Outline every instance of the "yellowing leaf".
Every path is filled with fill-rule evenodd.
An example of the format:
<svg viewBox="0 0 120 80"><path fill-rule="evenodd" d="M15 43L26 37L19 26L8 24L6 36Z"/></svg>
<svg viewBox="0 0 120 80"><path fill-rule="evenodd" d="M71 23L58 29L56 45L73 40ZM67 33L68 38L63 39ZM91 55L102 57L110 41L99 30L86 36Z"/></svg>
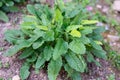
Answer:
<svg viewBox="0 0 120 80"><path fill-rule="evenodd" d="M46 26L35 26L38 28L42 30L46 30L44 31L48 30L48 27Z"/></svg>
<svg viewBox="0 0 120 80"><path fill-rule="evenodd" d="M82 20L81 24L82 22L82 26L83 25L95 24L99 22L96 20Z"/></svg>
<svg viewBox="0 0 120 80"><path fill-rule="evenodd" d="M96 44L103 45L101 41L94 41Z"/></svg>
<svg viewBox="0 0 120 80"><path fill-rule="evenodd" d="M62 12L58 9L56 9L55 12L55 21L60 23L61 25L63 23L63 19Z"/></svg>
<svg viewBox="0 0 120 80"><path fill-rule="evenodd" d="M81 37L81 33L80 32L76 30L72 30L70 33L70 35L72 35L74 37Z"/></svg>
<svg viewBox="0 0 120 80"><path fill-rule="evenodd" d="M83 25L71 25L67 27L66 30L68 32L72 30L80 28L84 28Z"/></svg>

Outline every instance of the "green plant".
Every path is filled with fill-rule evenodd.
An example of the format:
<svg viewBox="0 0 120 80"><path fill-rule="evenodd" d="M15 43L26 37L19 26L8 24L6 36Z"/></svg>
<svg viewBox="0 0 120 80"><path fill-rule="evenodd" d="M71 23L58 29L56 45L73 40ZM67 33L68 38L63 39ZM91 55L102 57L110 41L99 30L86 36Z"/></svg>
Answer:
<svg viewBox="0 0 120 80"><path fill-rule="evenodd" d="M1 60L0 63L0 68L4 67L3 66Z"/></svg>
<svg viewBox="0 0 120 80"><path fill-rule="evenodd" d="M6 22L10 21L9 20L6 14L8 12L14 12L18 11L18 9L15 5L16 3L20 3L25 1L23 0L1 0L0 3L0 20L2 20Z"/></svg>
<svg viewBox="0 0 120 80"><path fill-rule="evenodd" d="M110 74L110 75L106 77L108 77L107 80L115 80L115 74Z"/></svg>
<svg viewBox="0 0 120 80"><path fill-rule="evenodd" d="M118 69L119 71L120 69L120 57L119 53L115 52L117 51L112 50L108 43L104 43L104 47L108 54L107 53L108 59L112 64L112 65Z"/></svg>
<svg viewBox="0 0 120 80"><path fill-rule="evenodd" d="M58 74L62 67L63 67L68 74L68 77L70 77L74 80L80 80L81 78L79 73L84 73L88 62L95 62L98 66L98 62L95 59L95 57L106 59L106 53L102 48L100 45L101 43L102 38L101 33L101 32L105 31L103 27L96 27L95 23L99 22L95 20L88 20L88 18L85 14L86 12L81 5L70 3L63 4L62 0L57 0L55 3L55 7L51 8L47 6L45 6L37 4L33 6L28 4L27 8L31 15L29 15L25 16L24 21L21 25L21 26L20 30L10 30L5 33L5 37L7 41L14 45L12 48L7 51L4 55L7 56L12 56L18 52L20 51L24 52L19 56L20 59L24 59L26 60L20 70L20 76L22 80L26 79L29 75L30 74L29 70L32 65L36 70L36 71L46 66L47 66L47 68L48 76L49 80L56 80L56 78Z"/></svg>

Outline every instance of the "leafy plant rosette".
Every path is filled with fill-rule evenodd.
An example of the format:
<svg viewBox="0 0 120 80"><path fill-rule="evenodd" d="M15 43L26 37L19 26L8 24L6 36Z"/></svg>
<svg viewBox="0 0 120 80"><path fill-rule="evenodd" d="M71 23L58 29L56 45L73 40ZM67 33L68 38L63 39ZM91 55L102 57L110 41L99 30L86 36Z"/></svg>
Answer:
<svg viewBox="0 0 120 80"><path fill-rule="evenodd" d="M32 15L27 15L24 17L24 21L21 25L21 28L18 30L10 30L5 33L5 37L7 41L14 45L14 46L7 51L4 55L7 56L12 56L21 50L22 54L18 57L21 59L25 59L25 63L23 65L20 70L20 76L22 80L27 79L30 73L29 70L31 65L32 66L37 70L41 69L47 66L47 68L48 76L49 80L55 80L61 69L63 67L66 72L68 73L68 77L71 77L72 80L79 80L81 79L80 74L81 73L85 72L87 65L88 62L94 62L98 65L101 65L95 59L96 57L106 59L106 52L102 49L101 45L101 41L102 39L101 32L105 30L101 27L96 27L96 23L99 21L93 20L88 20L88 16L84 16L86 12L81 5L75 4L66 3L65 5L62 1L63 0L57 0L59 1L55 3L55 7L51 8L47 6L45 6L37 4L33 6L34 5L28 5L27 8L29 12Z"/></svg>
<svg viewBox="0 0 120 80"><path fill-rule="evenodd" d="M17 12L18 11L18 7L15 6L16 2L18 4L24 2L26 0L0 0L0 20L5 21L3 22L8 22L9 20L6 14L8 12Z"/></svg>

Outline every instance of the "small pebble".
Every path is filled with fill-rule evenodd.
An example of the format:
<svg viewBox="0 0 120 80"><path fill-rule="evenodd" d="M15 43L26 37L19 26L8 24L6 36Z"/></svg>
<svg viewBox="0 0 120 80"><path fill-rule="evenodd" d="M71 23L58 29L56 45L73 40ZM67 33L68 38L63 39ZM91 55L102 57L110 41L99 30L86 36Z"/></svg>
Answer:
<svg viewBox="0 0 120 80"><path fill-rule="evenodd" d="M20 79L19 75L14 75L16 76L13 76L12 80L20 80Z"/></svg>
<svg viewBox="0 0 120 80"><path fill-rule="evenodd" d="M102 6L98 4L96 7L99 9L103 8L102 7Z"/></svg>

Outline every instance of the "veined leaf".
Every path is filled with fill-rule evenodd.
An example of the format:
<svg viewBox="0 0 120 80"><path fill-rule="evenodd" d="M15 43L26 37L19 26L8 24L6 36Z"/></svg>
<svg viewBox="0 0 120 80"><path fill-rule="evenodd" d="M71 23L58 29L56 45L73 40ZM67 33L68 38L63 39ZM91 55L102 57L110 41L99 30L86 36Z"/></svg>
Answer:
<svg viewBox="0 0 120 80"><path fill-rule="evenodd" d="M1 1L0 3L0 7L2 7L3 3Z"/></svg>
<svg viewBox="0 0 120 80"><path fill-rule="evenodd" d="M16 44L18 40L24 39L24 36L21 30L7 30L5 33L5 38L9 43ZM18 38L18 36L19 36L19 37Z"/></svg>
<svg viewBox="0 0 120 80"><path fill-rule="evenodd" d="M27 6L27 10L30 11L28 12L35 15L36 13L35 9L33 5L28 4Z"/></svg>
<svg viewBox="0 0 120 80"><path fill-rule="evenodd" d="M71 25L66 28L66 32L68 32L72 30L76 30L76 29L84 27L81 25Z"/></svg>
<svg viewBox="0 0 120 80"><path fill-rule="evenodd" d="M49 80L56 80L58 74L61 69L62 65L62 60L60 56L57 60L51 60L49 64L48 65L48 76Z"/></svg>
<svg viewBox="0 0 120 80"><path fill-rule="evenodd" d="M29 71L30 67L30 65L26 64L22 66L20 70L20 76L22 80L23 80L27 79L30 73Z"/></svg>
<svg viewBox="0 0 120 80"><path fill-rule="evenodd" d="M52 31L47 31L43 37L45 41L53 41L54 39L54 31L50 30Z"/></svg>
<svg viewBox="0 0 120 80"><path fill-rule="evenodd" d="M34 29L37 24L36 22L24 22L20 25L22 29Z"/></svg>
<svg viewBox="0 0 120 80"><path fill-rule="evenodd" d="M80 55L79 56L78 58L77 55L75 53L69 52L69 53L65 55L65 58L71 68L75 69L75 70L80 72L84 72L84 71L86 67L86 65L84 61Z"/></svg>
<svg viewBox="0 0 120 80"><path fill-rule="evenodd" d="M102 50L102 47L98 44L96 44L92 39L90 43L95 49L100 50Z"/></svg>
<svg viewBox="0 0 120 80"><path fill-rule="evenodd" d="M80 73L75 71L67 64L65 64L64 67L65 71L67 71L68 75L67 77L71 77L72 79L73 80L81 80L81 78Z"/></svg>
<svg viewBox="0 0 120 80"><path fill-rule="evenodd" d="M89 28L87 28L81 31L81 33L85 35L89 34L93 32L93 30Z"/></svg>
<svg viewBox="0 0 120 80"><path fill-rule="evenodd" d="M81 37L81 33L80 32L76 30L72 30L70 33L71 36L76 37Z"/></svg>
<svg viewBox="0 0 120 80"><path fill-rule="evenodd" d="M49 61L52 56L53 52L53 48L50 46L46 46L44 49L43 54L44 52L44 57L46 61Z"/></svg>
<svg viewBox="0 0 120 80"><path fill-rule="evenodd" d="M79 38L80 42L84 43L82 44L86 44L90 43L90 39L88 37L84 36L83 36Z"/></svg>
<svg viewBox="0 0 120 80"><path fill-rule="evenodd" d="M31 57L26 59L27 62L32 62L36 61L37 57L36 53L34 53Z"/></svg>
<svg viewBox="0 0 120 80"><path fill-rule="evenodd" d="M65 71L69 74L66 76L70 77L74 71L68 64L64 64L64 67Z"/></svg>
<svg viewBox="0 0 120 80"><path fill-rule="evenodd" d="M28 57L34 53L34 51L31 47L26 49L25 49L21 55L18 57L21 59L27 58Z"/></svg>
<svg viewBox="0 0 120 80"><path fill-rule="evenodd" d="M2 20L6 22L10 21L9 20L7 16L4 12L0 10L0 20Z"/></svg>
<svg viewBox="0 0 120 80"><path fill-rule="evenodd" d="M98 50L94 49L93 51L92 49L93 54L97 57L100 58L107 59L106 52L103 50Z"/></svg>
<svg viewBox="0 0 120 80"><path fill-rule="evenodd" d="M95 24L99 22L96 20L82 20L81 23L82 25L86 25Z"/></svg>
<svg viewBox="0 0 120 80"><path fill-rule="evenodd" d="M103 45L101 41L94 41L95 43L99 45Z"/></svg>
<svg viewBox="0 0 120 80"><path fill-rule="evenodd" d="M37 69L41 68L41 67L45 62L44 56L42 52L39 56L35 65L36 70Z"/></svg>
<svg viewBox="0 0 120 80"><path fill-rule="evenodd" d="M24 40L18 45L16 45L14 46L5 53L4 56L12 56L22 49L28 47L30 47L32 43Z"/></svg>
<svg viewBox="0 0 120 80"><path fill-rule="evenodd" d="M71 75L72 79L73 80L82 80L79 72L77 72L73 71L75 72Z"/></svg>
<svg viewBox="0 0 120 80"><path fill-rule="evenodd" d="M63 23L63 17L61 11L58 9L56 9L55 12L55 21L61 24Z"/></svg>
<svg viewBox="0 0 120 80"><path fill-rule="evenodd" d="M28 15L23 18L24 22L32 22L37 24L37 20L38 21L36 17L32 15Z"/></svg>
<svg viewBox="0 0 120 80"><path fill-rule="evenodd" d="M32 46L34 48L32 49L37 49L43 45L44 41L42 39L38 39L38 40L34 42Z"/></svg>
<svg viewBox="0 0 120 80"><path fill-rule="evenodd" d="M40 25L36 26L38 28L42 30L46 30L44 31L48 30L48 27L46 26L38 26Z"/></svg>
<svg viewBox="0 0 120 80"><path fill-rule="evenodd" d="M46 14L43 14L41 15L42 23L44 26L48 26L50 22L49 21L47 18Z"/></svg>
<svg viewBox="0 0 120 80"><path fill-rule="evenodd" d="M58 39L57 44L56 42L55 48L53 52L53 58L54 60L58 59L61 55L66 53L68 48L68 43L66 42L62 39Z"/></svg>
<svg viewBox="0 0 120 80"><path fill-rule="evenodd" d="M94 60L94 59L93 55L89 52L87 54L87 61L89 62L93 62Z"/></svg>
<svg viewBox="0 0 120 80"><path fill-rule="evenodd" d="M74 53L79 54L85 54L86 50L85 45L81 42L78 40L73 40L69 45L69 49L73 51Z"/></svg>

